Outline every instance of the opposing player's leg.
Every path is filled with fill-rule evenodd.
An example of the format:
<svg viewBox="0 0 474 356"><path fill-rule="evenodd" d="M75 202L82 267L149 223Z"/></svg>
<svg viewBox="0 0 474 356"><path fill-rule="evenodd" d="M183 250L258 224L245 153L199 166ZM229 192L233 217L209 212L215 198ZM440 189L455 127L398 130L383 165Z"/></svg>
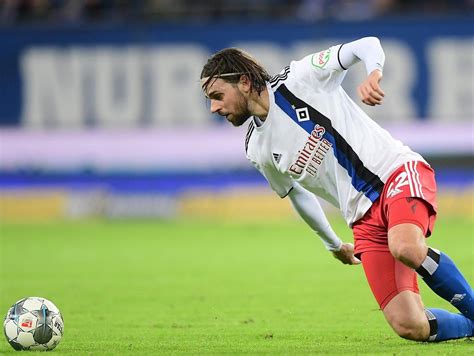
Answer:
<svg viewBox="0 0 474 356"><path fill-rule="evenodd" d="M429 218L429 205L421 199L403 198L392 203L388 214L389 220L388 242L390 251L395 258L411 268L415 269L429 287L437 294L449 302L468 318L474 321L474 295L471 287L455 264L446 254L430 248L426 245L425 236L428 230Z"/></svg>

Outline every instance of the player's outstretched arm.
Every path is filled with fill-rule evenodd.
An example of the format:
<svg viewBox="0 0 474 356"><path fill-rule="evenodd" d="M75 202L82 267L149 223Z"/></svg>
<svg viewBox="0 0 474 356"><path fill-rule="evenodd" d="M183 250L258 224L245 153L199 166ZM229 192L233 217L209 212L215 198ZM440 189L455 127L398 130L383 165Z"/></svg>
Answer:
<svg viewBox="0 0 474 356"><path fill-rule="evenodd" d="M362 102L370 106L380 105L385 95L379 84L383 76L381 71L375 68L369 75L364 82L359 85L357 89L358 94Z"/></svg>
<svg viewBox="0 0 474 356"><path fill-rule="evenodd" d="M385 95L380 86L380 82L382 78L382 72L385 61L385 55L379 39L375 37L366 37L355 41L343 44L339 49L338 58L342 67L346 69L361 60L366 67L367 77L357 88L358 94L362 102L371 106L380 105Z"/></svg>
<svg viewBox="0 0 474 356"><path fill-rule="evenodd" d="M333 230L318 200L315 195L305 189L295 182L292 189L289 194L289 197L295 209L302 218L320 237L327 250L331 251L336 258L345 264L359 264L360 262L354 255L353 245L349 243L343 243Z"/></svg>
<svg viewBox="0 0 474 356"><path fill-rule="evenodd" d="M347 264L354 265L359 264L362 262L354 256L354 248L353 244L349 243L343 243L339 251L334 251L332 252L335 258L341 261L342 263Z"/></svg>
<svg viewBox="0 0 474 356"><path fill-rule="evenodd" d="M365 37L360 39L340 45L338 52L338 61L340 66L344 69L348 69L353 65L361 61L364 63L368 75L376 69L382 71L385 61L385 55L380 40L376 37Z"/></svg>
<svg viewBox="0 0 474 356"><path fill-rule="evenodd" d="M289 197L295 209L302 218L320 237L327 250L331 251L337 259L346 264L356 264L361 263L353 255L353 244L343 243L332 229L316 196L302 187L298 184L294 182L293 189L289 192Z"/></svg>
<svg viewBox="0 0 474 356"><path fill-rule="evenodd" d="M297 212L302 218L318 235L321 239L327 250L332 251L337 251L342 247L343 243L335 233L330 225L318 200L314 194L301 187L298 183L294 182L293 187L288 195L291 201L293 206Z"/></svg>

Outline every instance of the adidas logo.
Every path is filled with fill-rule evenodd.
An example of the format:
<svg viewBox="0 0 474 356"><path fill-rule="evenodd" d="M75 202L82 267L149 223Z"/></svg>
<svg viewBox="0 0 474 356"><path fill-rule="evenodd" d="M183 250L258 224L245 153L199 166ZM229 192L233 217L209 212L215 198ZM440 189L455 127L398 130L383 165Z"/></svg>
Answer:
<svg viewBox="0 0 474 356"><path fill-rule="evenodd" d="M280 162L282 156L281 154L273 153L273 157L276 163L280 163Z"/></svg>
<svg viewBox="0 0 474 356"><path fill-rule="evenodd" d="M451 300L450 301L451 304L454 304L459 302L463 300L466 295L467 294L455 294Z"/></svg>

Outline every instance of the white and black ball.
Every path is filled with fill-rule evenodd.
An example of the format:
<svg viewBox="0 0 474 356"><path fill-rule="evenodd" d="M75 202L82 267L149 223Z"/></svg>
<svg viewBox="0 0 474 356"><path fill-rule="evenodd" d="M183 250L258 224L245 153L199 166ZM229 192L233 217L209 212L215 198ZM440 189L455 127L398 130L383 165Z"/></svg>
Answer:
<svg viewBox="0 0 474 356"><path fill-rule="evenodd" d="M17 301L8 311L4 321L4 332L8 342L16 350L51 350L55 348L62 338L64 331L64 324L63 319L59 310L52 302L44 298L38 297L28 297Z"/></svg>

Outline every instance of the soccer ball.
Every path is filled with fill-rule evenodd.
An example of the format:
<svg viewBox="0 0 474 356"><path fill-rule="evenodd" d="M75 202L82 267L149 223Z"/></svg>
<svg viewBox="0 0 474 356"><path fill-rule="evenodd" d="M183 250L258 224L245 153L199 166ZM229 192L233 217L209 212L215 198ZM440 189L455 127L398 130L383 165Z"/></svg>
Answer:
<svg viewBox="0 0 474 356"><path fill-rule="evenodd" d="M63 336L64 328L64 323L59 309L50 301L44 298L36 297L28 297L18 301L9 309L4 322L4 332L8 342L16 350L52 350L57 346Z"/></svg>

